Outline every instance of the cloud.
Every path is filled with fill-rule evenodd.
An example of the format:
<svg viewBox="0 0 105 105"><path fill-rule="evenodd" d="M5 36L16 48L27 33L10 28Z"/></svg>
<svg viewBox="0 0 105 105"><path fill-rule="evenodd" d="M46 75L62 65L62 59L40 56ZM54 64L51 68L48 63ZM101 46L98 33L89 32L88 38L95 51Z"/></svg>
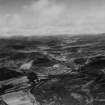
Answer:
<svg viewBox="0 0 105 105"><path fill-rule="evenodd" d="M34 34L38 34L42 33L43 35L42 29L44 32L44 28L48 27L56 25L56 23L59 19L60 18L60 14L62 14L62 12L64 9L64 7L60 5L57 5L52 2L51 2L48 0L40 0L38 1L31 4L33 5L28 6L24 6L23 10L20 13L16 14L7 14L3 16L0 16L0 32L3 34L10 35L11 33L11 35L16 33L17 34L31 34L29 33Z"/></svg>
<svg viewBox="0 0 105 105"><path fill-rule="evenodd" d="M35 2L34 1L31 5L25 6L24 6L20 13L10 14L0 15L0 35L3 36L24 35L24 36L33 35L38 35L61 34L73 34L88 33L92 33L105 32L104 30L105 24L104 19L105 21L105 15L104 11L105 7L103 6L95 7L91 7L91 8L87 5L82 7L81 5L77 7L70 4L70 8L68 5L67 7L67 3L57 3L56 0L53 1L49 0L39 0Z"/></svg>

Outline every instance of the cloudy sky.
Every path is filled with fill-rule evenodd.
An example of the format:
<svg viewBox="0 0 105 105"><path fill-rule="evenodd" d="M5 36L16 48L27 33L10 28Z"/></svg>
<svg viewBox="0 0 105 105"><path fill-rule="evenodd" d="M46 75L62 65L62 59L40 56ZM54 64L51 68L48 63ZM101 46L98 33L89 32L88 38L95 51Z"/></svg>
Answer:
<svg viewBox="0 0 105 105"><path fill-rule="evenodd" d="M105 32L105 0L0 0L0 36L4 36L21 35L46 35L53 34L51 35L60 34L75 34L94 33L101 33Z"/></svg>

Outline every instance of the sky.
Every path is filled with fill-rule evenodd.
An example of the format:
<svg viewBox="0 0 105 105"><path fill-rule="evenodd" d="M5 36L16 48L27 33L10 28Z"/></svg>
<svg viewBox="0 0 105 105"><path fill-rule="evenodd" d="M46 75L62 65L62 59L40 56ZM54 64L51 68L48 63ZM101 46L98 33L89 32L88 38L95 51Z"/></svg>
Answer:
<svg viewBox="0 0 105 105"><path fill-rule="evenodd" d="M73 35L82 34L87 34L104 33L105 31L105 0L0 0L0 36L7 36L22 35L26 36L33 35L48 35L67 34Z"/></svg>

